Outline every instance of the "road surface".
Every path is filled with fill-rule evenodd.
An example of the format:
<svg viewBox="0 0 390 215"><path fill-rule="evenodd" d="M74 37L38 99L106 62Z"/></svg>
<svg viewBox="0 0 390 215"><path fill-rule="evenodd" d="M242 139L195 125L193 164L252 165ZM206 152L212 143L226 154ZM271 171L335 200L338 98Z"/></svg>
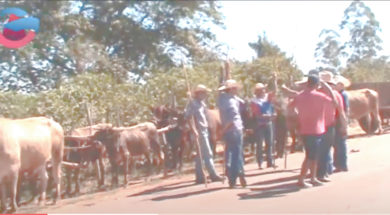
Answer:
<svg viewBox="0 0 390 215"><path fill-rule="evenodd" d="M23 206L18 213L28 212L55 213L150 213L167 214L178 213L182 214L227 213L241 214L250 213L390 213L390 182L390 134L375 136L358 136L348 140L348 150L349 172L336 173L330 176L332 181L321 186L302 189L295 185L304 153L289 154L288 159L288 167L284 169L284 158L276 161L278 168L259 170L253 161L245 166L248 183L247 188L227 189L228 185L217 182L209 184L207 188L203 185L194 185L193 174L172 177L164 180L153 179L149 182L138 182L123 188L62 200L55 205L49 205L39 208L34 205Z"/></svg>

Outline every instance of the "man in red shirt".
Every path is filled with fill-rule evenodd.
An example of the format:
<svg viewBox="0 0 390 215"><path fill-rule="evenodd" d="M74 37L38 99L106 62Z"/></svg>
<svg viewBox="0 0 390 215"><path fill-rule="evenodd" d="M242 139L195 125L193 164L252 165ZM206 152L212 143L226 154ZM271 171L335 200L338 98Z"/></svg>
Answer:
<svg viewBox="0 0 390 215"><path fill-rule="evenodd" d="M308 75L307 85L305 89L297 95L289 105L289 108L297 108L298 114L299 132L303 139L305 150L305 158L302 164L301 172L298 181L298 185L302 187L308 187L304 180L309 169L311 172L311 183L315 186L323 184L316 179L318 154L318 149L322 136L325 132L325 106L330 104L331 105L338 106L337 101L330 87L325 82L321 82L321 86L323 86L325 90L329 92L330 97L323 93L316 91L320 83L318 75Z"/></svg>

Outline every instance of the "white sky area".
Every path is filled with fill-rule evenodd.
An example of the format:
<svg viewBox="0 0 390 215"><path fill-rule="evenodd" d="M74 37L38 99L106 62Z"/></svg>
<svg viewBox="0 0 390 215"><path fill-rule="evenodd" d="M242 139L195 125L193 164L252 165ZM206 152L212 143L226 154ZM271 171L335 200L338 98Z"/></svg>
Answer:
<svg viewBox="0 0 390 215"><path fill-rule="evenodd" d="M220 28L215 30L217 36L217 40L228 45L229 53L229 57L242 61L251 61L256 55L254 51L248 46L248 43L257 41L258 35L266 34L267 38L275 44L290 57L293 56L298 67L305 73L317 66L314 56L316 46L319 41L319 35L323 29L332 29L339 32L339 25L343 18L345 9L350 5L351 1L221 1L222 7L221 11L225 17L225 22L226 30ZM381 27L382 31L379 35L383 41L382 46L383 48L382 55L390 55L390 1L363 1L371 10L374 14Z"/></svg>

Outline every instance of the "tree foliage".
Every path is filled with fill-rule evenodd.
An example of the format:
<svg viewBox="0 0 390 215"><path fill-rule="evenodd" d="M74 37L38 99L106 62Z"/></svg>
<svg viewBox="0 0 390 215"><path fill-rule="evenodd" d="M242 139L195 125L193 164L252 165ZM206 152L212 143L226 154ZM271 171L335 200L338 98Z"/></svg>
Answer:
<svg viewBox="0 0 390 215"><path fill-rule="evenodd" d="M252 96L252 88L256 82L268 83L271 76L275 73L281 81L288 84L298 79L302 76L302 72L299 70L292 57L287 57L285 53L281 51L277 45L273 43L264 35L263 37L259 36L257 41L252 43L247 44L257 53L258 58L250 63L246 64L237 64L235 71L233 74L233 76L242 82L244 86L244 91L246 96Z"/></svg>
<svg viewBox="0 0 390 215"><path fill-rule="evenodd" d="M387 56L378 56L378 52L382 49L382 41L378 34L381 30L379 24L370 8L360 1L354 1L344 10L344 16L339 26L339 31L328 29L324 29L320 35L320 40L315 51L316 60L319 64L319 68L330 68L339 72L356 82L375 81L381 81L388 80L389 62ZM347 38L344 42L341 36L344 32Z"/></svg>
<svg viewBox="0 0 390 215"><path fill-rule="evenodd" d="M327 67L339 68L341 63L340 58L342 55L342 51L344 47L340 44L340 36L336 31L328 29L325 29L321 31L320 36L321 42L317 43L317 47L315 50L315 56L317 63L318 63L322 66Z"/></svg>
<svg viewBox="0 0 390 215"><path fill-rule="evenodd" d="M113 73L118 81L126 81L133 78L141 79L151 71L158 69L167 69L178 64L183 58L189 63L193 60L191 56L196 56L208 46L210 51L216 44L214 35L210 30L211 25L223 25L218 3L211 1L48 1L38 0L36 1L8 1L0 3L1 8L12 7L20 7L39 18L41 23L40 31L33 43L23 48L15 50L0 48L1 57L0 62L0 75L4 81L0 83L2 89L35 92L54 88L71 76L89 71Z"/></svg>
<svg viewBox="0 0 390 215"><path fill-rule="evenodd" d="M345 29L349 31L350 39L345 43L345 48L349 54L348 62L353 63L362 59L366 59L376 57L378 51L382 50L381 45L382 41L378 35L381 30L379 23L376 19L374 14L369 7L360 1L353 1L350 5L344 12L344 17L340 25L340 29L343 30Z"/></svg>

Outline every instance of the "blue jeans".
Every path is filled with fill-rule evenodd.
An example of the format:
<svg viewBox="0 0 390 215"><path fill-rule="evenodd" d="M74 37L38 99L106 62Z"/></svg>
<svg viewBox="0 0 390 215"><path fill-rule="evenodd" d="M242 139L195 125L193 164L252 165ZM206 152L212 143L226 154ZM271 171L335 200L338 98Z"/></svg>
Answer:
<svg viewBox="0 0 390 215"><path fill-rule="evenodd" d="M348 169L347 164L347 144L346 146L347 137L341 134L339 131L338 127L336 127L335 137L334 152L334 164L335 168L339 169L346 170Z"/></svg>
<svg viewBox="0 0 390 215"><path fill-rule="evenodd" d="M266 150L267 165L268 167L273 166L273 158L272 154L273 146L273 127L272 123L269 123L269 124L259 127L255 130L256 134L256 156L257 162L259 167L261 167L263 160L263 143L264 141L266 146L267 152Z"/></svg>
<svg viewBox="0 0 390 215"><path fill-rule="evenodd" d="M243 145L243 135L242 131L234 129L233 129L229 131L224 135L225 144L226 142L225 158L225 162L227 174L227 176L229 180L229 184L234 185L236 184L236 181L237 177L244 174L244 168Z"/></svg>
<svg viewBox="0 0 390 215"><path fill-rule="evenodd" d="M325 133L319 146L319 155L318 164L317 175L319 178L323 178L326 174L330 174L333 172L333 168L331 152L331 147L334 145L335 141L335 126L328 126L327 129L326 133Z"/></svg>
<svg viewBox="0 0 390 215"><path fill-rule="evenodd" d="M217 175L214 164L213 159L213 155L209 142L208 133L207 129L203 131L199 130L199 138L198 138L200 146L202 158L205 166L211 178L213 178L217 177ZM200 157L201 156L197 155L195 160L196 180L197 181L203 181L205 178L203 174L201 162Z"/></svg>

